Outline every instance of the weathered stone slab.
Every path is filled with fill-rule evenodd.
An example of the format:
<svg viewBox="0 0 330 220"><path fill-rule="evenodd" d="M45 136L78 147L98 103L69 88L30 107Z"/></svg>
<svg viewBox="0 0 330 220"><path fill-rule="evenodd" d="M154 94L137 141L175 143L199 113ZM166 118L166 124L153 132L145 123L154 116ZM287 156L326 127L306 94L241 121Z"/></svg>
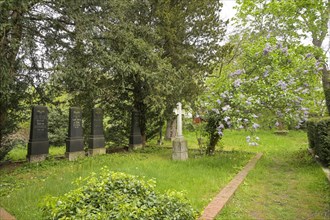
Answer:
<svg viewBox="0 0 330 220"><path fill-rule="evenodd" d="M66 141L66 157L70 160L75 160L72 158L76 158L82 156L80 155L85 155L84 148L83 132L82 127L82 112L80 108L75 107L71 107L69 111L69 122L68 137Z"/></svg>
<svg viewBox="0 0 330 220"><path fill-rule="evenodd" d="M38 162L46 159L47 156L49 151L48 128L48 111L47 107L43 106L34 106L32 109L31 123L30 128L30 136L28 144L28 147L27 158L29 162Z"/></svg>
<svg viewBox="0 0 330 220"><path fill-rule="evenodd" d="M106 154L106 148L94 148L92 149L88 149L88 155L93 156L97 155Z"/></svg>
<svg viewBox="0 0 330 220"><path fill-rule="evenodd" d="M91 131L91 135L89 138L89 149L102 148L106 147L105 146L105 141L103 127L103 113L101 109L99 108L94 108L92 112ZM99 151L102 152L104 151Z"/></svg>
<svg viewBox="0 0 330 220"><path fill-rule="evenodd" d="M76 152L67 152L65 153L65 157L68 158L69 161L74 161L80 158L86 157L85 156L85 151L78 151Z"/></svg>

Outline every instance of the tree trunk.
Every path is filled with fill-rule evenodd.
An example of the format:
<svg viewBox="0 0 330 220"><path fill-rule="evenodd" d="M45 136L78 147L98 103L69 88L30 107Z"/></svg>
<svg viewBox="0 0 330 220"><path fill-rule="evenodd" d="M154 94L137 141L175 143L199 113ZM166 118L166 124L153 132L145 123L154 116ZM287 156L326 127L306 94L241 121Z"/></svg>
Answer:
<svg viewBox="0 0 330 220"><path fill-rule="evenodd" d="M171 120L167 120L166 131L165 136L165 140L170 140L171 138Z"/></svg>
<svg viewBox="0 0 330 220"><path fill-rule="evenodd" d="M214 154L215 150L217 144L220 139L220 137L218 133L213 133L210 135L209 144L207 147L206 153L209 155L210 155Z"/></svg>
<svg viewBox="0 0 330 220"><path fill-rule="evenodd" d="M171 120L167 120L167 124L166 131L165 140L171 140L176 137L176 129L177 131L176 124L176 119L169 119Z"/></svg>
<svg viewBox="0 0 330 220"><path fill-rule="evenodd" d="M161 120L159 126L159 137L158 144L160 145L164 144L162 142L162 138L163 132L162 134L163 124L164 124L163 120Z"/></svg>

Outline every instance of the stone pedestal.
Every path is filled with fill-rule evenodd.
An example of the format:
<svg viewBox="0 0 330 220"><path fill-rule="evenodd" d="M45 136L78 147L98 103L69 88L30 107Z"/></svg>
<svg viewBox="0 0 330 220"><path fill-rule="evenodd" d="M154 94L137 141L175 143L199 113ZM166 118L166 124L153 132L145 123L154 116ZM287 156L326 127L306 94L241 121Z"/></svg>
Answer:
<svg viewBox="0 0 330 220"><path fill-rule="evenodd" d="M187 142L184 138L183 136L181 137L177 137L173 140L172 145L173 148L172 157L173 160L186 160L188 159L188 155Z"/></svg>
<svg viewBox="0 0 330 220"><path fill-rule="evenodd" d="M47 158L48 154L39 154L37 155L27 155L27 161L32 163L35 162L39 162L43 161Z"/></svg>
<svg viewBox="0 0 330 220"><path fill-rule="evenodd" d="M67 152L66 151L65 156L69 161L73 161L78 159L81 158L85 157L85 151L78 151L74 152Z"/></svg>
<svg viewBox="0 0 330 220"><path fill-rule="evenodd" d="M91 149L88 149L88 155L91 156L106 154L106 148L95 148Z"/></svg>

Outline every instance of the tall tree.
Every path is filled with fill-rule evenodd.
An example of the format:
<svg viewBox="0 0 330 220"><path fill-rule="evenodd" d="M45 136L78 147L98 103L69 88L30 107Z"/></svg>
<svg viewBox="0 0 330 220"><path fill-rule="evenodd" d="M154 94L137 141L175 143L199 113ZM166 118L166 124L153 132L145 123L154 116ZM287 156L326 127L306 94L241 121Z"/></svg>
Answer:
<svg viewBox="0 0 330 220"><path fill-rule="evenodd" d="M23 1L13 0L11 1L0 1L0 79L1 83L0 92L0 157L6 154L10 148L11 144L8 135L12 133L17 127L22 115L21 108L21 101L28 99L28 94L27 89L31 90L31 85L38 96L43 97L42 83L49 72L47 65L45 62L47 55L40 55L41 47L49 42L53 42L54 37L50 32L56 32L54 28L52 30L50 27L59 26L59 23L64 22L60 19L51 18L44 13L49 10L46 5L56 4L51 1L35 1L37 0ZM44 102L44 99L40 99L39 102Z"/></svg>
<svg viewBox="0 0 330 220"><path fill-rule="evenodd" d="M238 0L238 15L238 20L242 22L242 24L247 26L250 33L262 33L280 37L286 41L299 41L304 38L311 37L313 46L317 48L321 48L327 35L330 12L330 0L304 0L298 1L272 0L268 1L258 0ZM316 58L322 63L322 79L323 87L328 113L330 113L330 72L325 60L325 54L324 54Z"/></svg>
<svg viewBox="0 0 330 220"><path fill-rule="evenodd" d="M204 81L204 77L212 72L214 63L218 58L219 44L222 40L224 35L227 22L220 19L220 15L222 7L222 3L216 0L206 1L201 1L195 0L191 1L185 0L181 1L173 0L154 0L152 5L155 17L155 23L160 39L159 43L163 49L162 57L168 59L175 70L173 88L176 92L166 96L166 107L164 113L164 118L166 118L171 125L171 117L173 109L178 101L191 103L195 103L193 101L202 90L202 86Z"/></svg>

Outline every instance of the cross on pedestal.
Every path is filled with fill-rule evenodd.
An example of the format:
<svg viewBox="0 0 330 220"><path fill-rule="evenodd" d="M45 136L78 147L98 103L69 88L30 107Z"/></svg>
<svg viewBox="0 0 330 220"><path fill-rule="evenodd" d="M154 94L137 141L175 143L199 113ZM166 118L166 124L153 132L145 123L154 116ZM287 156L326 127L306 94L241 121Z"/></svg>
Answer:
<svg viewBox="0 0 330 220"><path fill-rule="evenodd" d="M184 114L184 112L182 109L182 105L179 101L179 103L177 103L177 108L173 110L175 111L174 112L177 116L177 133L176 137L173 141L172 144L173 148L172 157L173 160L186 160L188 159L188 155L187 142L184 138L182 134L182 114Z"/></svg>
<svg viewBox="0 0 330 220"><path fill-rule="evenodd" d="M182 114L185 114L185 112L186 111L182 110L182 105L179 101L177 104L177 108L173 110L175 111L174 112L177 116L177 136L175 137L180 137L184 136L182 134Z"/></svg>

